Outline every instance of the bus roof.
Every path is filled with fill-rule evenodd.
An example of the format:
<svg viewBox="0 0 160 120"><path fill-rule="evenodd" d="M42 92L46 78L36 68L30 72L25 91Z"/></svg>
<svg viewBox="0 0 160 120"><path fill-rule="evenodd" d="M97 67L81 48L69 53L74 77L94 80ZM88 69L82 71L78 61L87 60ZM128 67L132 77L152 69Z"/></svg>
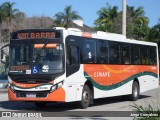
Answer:
<svg viewBox="0 0 160 120"><path fill-rule="evenodd" d="M137 44L149 45L153 46L157 46L157 43L143 41L131 39L125 38L127 37L121 34L112 33L100 31L94 32L96 33L83 32L79 30L72 28L65 29L61 27L59 27L58 26L58 30L62 29L61 30L65 31L67 35L73 35L83 37L92 38L106 40L110 40L112 41L123 42ZM53 28L56 29L57 29L57 28Z"/></svg>

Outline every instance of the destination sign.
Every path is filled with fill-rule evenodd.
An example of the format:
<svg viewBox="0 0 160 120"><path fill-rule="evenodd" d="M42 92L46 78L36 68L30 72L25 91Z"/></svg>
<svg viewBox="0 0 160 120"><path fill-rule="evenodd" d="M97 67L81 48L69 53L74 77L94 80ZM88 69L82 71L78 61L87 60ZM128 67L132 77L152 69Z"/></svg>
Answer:
<svg viewBox="0 0 160 120"><path fill-rule="evenodd" d="M36 33L32 32L34 33L18 33L18 39L34 39L37 38L35 39L42 38L55 38L55 32L34 32Z"/></svg>
<svg viewBox="0 0 160 120"><path fill-rule="evenodd" d="M47 31L41 31L43 30L39 31L34 30L36 31L31 30L33 31L26 30L28 31L23 30L21 31L20 31L13 33L12 39L22 39L20 40L29 39L49 39L60 38L60 32L58 31L49 31L45 30Z"/></svg>

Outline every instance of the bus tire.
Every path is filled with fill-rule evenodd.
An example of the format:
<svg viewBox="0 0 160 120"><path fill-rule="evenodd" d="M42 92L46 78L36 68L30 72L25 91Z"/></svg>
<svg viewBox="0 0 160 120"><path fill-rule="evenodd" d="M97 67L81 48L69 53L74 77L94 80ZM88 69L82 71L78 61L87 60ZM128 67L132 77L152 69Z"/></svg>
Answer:
<svg viewBox="0 0 160 120"><path fill-rule="evenodd" d="M47 103L45 102L35 102L35 106L41 108L46 107Z"/></svg>
<svg viewBox="0 0 160 120"><path fill-rule="evenodd" d="M80 106L80 108L84 109L88 107L90 103L90 97L91 93L90 95L90 90L88 86L89 85L84 85L83 89L82 94L81 100L79 104Z"/></svg>
<svg viewBox="0 0 160 120"><path fill-rule="evenodd" d="M134 81L132 87L132 94L130 96L131 101L136 101L139 97L139 91L140 93L139 89L140 91L138 82Z"/></svg>

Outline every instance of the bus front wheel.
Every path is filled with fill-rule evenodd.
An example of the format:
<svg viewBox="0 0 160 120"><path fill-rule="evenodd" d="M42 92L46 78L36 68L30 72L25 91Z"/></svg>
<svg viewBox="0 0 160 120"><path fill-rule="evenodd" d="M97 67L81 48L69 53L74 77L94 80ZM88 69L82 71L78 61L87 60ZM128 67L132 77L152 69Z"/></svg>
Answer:
<svg viewBox="0 0 160 120"><path fill-rule="evenodd" d="M140 93L139 89L139 85L138 82L134 81L132 87L132 93L130 97L130 98L132 101L136 101L139 97L139 91Z"/></svg>
<svg viewBox="0 0 160 120"><path fill-rule="evenodd" d="M82 97L80 103L80 107L84 109L88 107L90 103L90 97L91 93L90 95L90 90L88 86L89 85L84 85L82 93Z"/></svg>

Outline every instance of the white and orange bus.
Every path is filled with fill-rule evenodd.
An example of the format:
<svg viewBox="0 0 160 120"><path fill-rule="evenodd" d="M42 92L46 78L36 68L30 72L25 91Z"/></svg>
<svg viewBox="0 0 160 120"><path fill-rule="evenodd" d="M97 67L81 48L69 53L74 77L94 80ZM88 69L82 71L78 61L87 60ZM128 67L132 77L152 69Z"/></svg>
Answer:
<svg viewBox="0 0 160 120"><path fill-rule="evenodd" d="M48 102L70 102L79 101L81 108L86 108L91 104L93 104L93 99L115 96L128 95L130 99L134 101L138 99L140 93L159 87L159 65L157 44L155 43L126 39L124 36L117 34L101 32L93 33L88 33L75 29L53 28L55 29L36 29L20 30L12 34L10 42L9 63L9 83L8 92L9 100L14 101L27 101L34 102L38 106L44 106Z"/></svg>

